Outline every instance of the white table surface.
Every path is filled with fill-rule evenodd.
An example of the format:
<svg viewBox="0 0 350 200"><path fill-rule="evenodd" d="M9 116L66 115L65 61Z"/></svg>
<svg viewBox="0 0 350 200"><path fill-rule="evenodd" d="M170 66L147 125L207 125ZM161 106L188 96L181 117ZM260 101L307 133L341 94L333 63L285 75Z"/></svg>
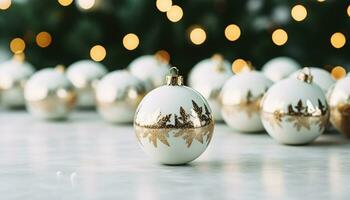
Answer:
<svg viewBox="0 0 350 200"><path fill-rule="evenodd" d="M324 135L311 145L305 146L287 146L279 145L266 134L244 134L235 132L222 124L217 124L212 142L206 152L198 159L188 165L182 166L165 166L155 163L147 157L138 145L131 125L111 125L103 121L96 113L87 111L74 113L68 122L45 122L34 118L24 111L0 111L0 200L17 199L63 200L70 199L140 199L145 200L192 199L294 199L298 198L309 199L350 199L350 142L336 133L329 133Z"/></svg>

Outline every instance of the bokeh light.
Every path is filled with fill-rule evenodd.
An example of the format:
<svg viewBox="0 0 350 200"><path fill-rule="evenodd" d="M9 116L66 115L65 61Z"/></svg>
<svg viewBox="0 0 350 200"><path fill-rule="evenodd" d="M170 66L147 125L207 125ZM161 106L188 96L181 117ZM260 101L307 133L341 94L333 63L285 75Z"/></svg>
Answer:
<svg viewBox="0 0 350 200"><path fill-rule="evenodd" d="M172 0L157 0L156 2L156 6L158 10L162 12L166 12L170 10L172 6Z"/></svg>
<svg viewBox="0 0 350 200"><path fill-rule="evenodd" d="M234 24L232 24L228 25L225 29L225 36L229 41L233 41L237 40L240 36L241 35L241 31L239 27L240 26L238 26Z"/></svg>
<svg viewBox="0 0 350 200"><path fill-rule="evenodd" d="M76 0L77 5L81 8L85 10L87 10L93 8L93 7L95 4L95 0Z"/></svg>
<svg viewBox="0 0 350 200"><path fill-rule="evenodd" d="M250 68L248 62L247 62L243 59L239 58L235 60L234 60L232 64L232 71L237 74L238 73L242 72L244 70L249 70Z"/></svg>
<svg viewBox="0 0 350 200"><path fill-rule="evenodd" d="M63 6L70 6L68 5L72 4L73 0L58 0L58 3Z"/></svg>
<svg viewBox="0 0 350 200"><path fill-rule="evenodd" d="M206 38L206 33L203 28L196 26L198 27L194 27L190 32L190 36L189 34L191 42L196 45L199 45L205 42Z"/></svg>
<svg viewBox="0 0 350 200"><path fill-rule="evenodd" d="M92 47L90 51L90 55L91 59L98 62L103 60L106 56L106 51L104 47L100 45L96 45Z"/></svg>
<svg viewBox="0 0 350 200"><path fill-rule="evenodd" d="M12 1L10 0L0 0L0 10L4 10L8 9L11 5Z"/></svg>
<svg viewBox="0 0 350 200"><path fill-rule="evenodd" d="M350 4L347 8L347 13L350 18Z"/></svg>
<svg viewBox="0 0 350 200"><path fill-rule="evenodd" d="M307 12L306 8L302 5L296 5L292 8L291 13L291 15L294 20L299 21L303 21L307 16Z"/></svg>
<svg viewBox="0 0 350 200"><path fill-rule="evenodd" d="M43 48L47 47L51 44L52 40L52 39L51 35L47 32L39 32L41 33L37 34L36 38L36 42L38 46Z"/></svg>
<svg viewBox="0 0 350 200"><path fill-rule="evenodd" d="M344 78L346 75L346 70L341 66L336 66L332 69L331 73L334 79L338 80Z"/></svg>
<svg viewBox="0 0 350 200"><path fill-rule="evenodd" d="M272 40L275 44L279 46L283 45L287 42L288 38L288 36L287 32L282 29L279 29L275 30L272 34Z"/></svg>
<svg viewBox="0 0 350 200"><path fill-rule="evenodd" d="M169 9L171 10L168 10L166 14L168 19L172 22L178 22L183 16L183 11L181 7L176 5L174 5Z"/></svg>
<svg viewBox="0 0 350 200"><path fill-rule="evenodd" d="M335 33L334 33L331 37L330 41L333 47L336 48L341 48L345 45L346 41L345 35L343 33L337 32Z"/></svg>
<svg viewBox="0 0 350 200"><path fill-rule="evenodd" d="M20 38L13 38L15 39L11 40L10 44L10 48L13 53L17 54L18 53L22 53L25 49L25 45L26 47L24 40Z"/></svg>
<svg viewBox="0 0 350 200"><path fill-rule="evenodd" d="M128 50L133 50L137 48L139 44L139 39L137 35L133 33L128 33L130 34L125 35L123 39L123 46Z"/></svg>
<svg viewBox="0 0 350 200"><path fill-rule="evenodd" d="M168 63L169 63L170 59L170 54L165 50L160 50L156 52L155 55L155 56Z"/></svg>

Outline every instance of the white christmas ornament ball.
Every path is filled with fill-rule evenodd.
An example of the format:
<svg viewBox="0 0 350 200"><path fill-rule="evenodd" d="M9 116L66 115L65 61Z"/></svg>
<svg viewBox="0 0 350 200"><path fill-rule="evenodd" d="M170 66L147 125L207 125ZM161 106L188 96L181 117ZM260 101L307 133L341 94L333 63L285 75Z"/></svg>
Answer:
<svg viewBox="0 0 350 200"><path fill-rule="evenodd" d="M256 132L264 130L260 117L260 102L268 88L273 84L272 81L265 77L261 72L255 71L244 71L232 77L227 81L223 87L221 94L221 101L222 105L221 112L224 120L230 127L239 131L246 132Z"/></svg>
<svg viewBox="0 0 350 200"><path fill-rule="evenodd" d="M151 89L155 88L164 84L165 82L164 78L167 74L170 68L170 67L167 60L163 59L161 56L157 55L146 55L139 57L134 60L129 64L128 68L133 75L145 82L146 85Z"/></svg>
<svg viewBox="0 0 350 200"><path fill-rule="evenodd" d="M25 100L23 94L24 86L29 77L34 73L34 69L32 65L22 60L14 59L5 62L0 65L0 103L6 108L17 108L25 106Z"/></svg>
<svg viewBox="0 0 350 200"><path fill-rule="evenodd" d="M283 79L288 77L289 76L294 72L300 69L300 64L299 64L294 60L288 57L276 57L267 62L263 67L262 70L266 77L270 79L274 82L276 82Z"/></svg>
<svg viewBox="0 0 350 200"><path fill-rule="evenodd" d="M328 99L329 104L331 112L330 120L333 126L346 137L350 138L350 76L346 76L348 77L343 78L336 82L336 83L333 88L330 89Z"/></svg>
<svg viewBox="0 0 350 200"><path fill-rule="evenodd" d="M67 70L67 75L69 79L73 84L77 91L78 97L77 105L83 108L87 108L95 106L95 88L97 81L101 79L107 72L106 67L100 63L89 60L81 60L70 65Z"/></svg>
<svg viewBox="0 0 350 200"><path fill-rule="evenodd" d="M322 90L319 86L313 83L311 73L302 71L297 78L288 78L277 83L270 88L262 100L262 121L265 128L269 135L280 143L286 144L297 145L310 143L323 133L327 125L329 117L329 110L324 92Z"/></svg>
<svg viewBox="0 0 350 200"><path fill-rule="evenodd" d="M212 117L210 108L205 98L196 91L183 85L182 77L177 75L177 73L167 76L167 85L156 88L146 95L137 109L134 121L134 126L139 143L143 150L150 156L157 161L163 164L178 165L187 163L199 157L206 149L212 137L214 126L214 121Z"/></svg>
<svg viewBox="0 0 350 200"><path fill-rule="evenodd" d="M26 101L27 108L30 113L35 116L39 118L51 120L57 120L66 119L74 107L76 100L76 93L74 87L63 72L56 69L50 68L46 68L48 69L43 69L35 73L28 81L25 87L24 93Z"/></svg>
<svg viewBox="0 0 350 200"><path fill-rule="evenodd" d="M222 58L222 56L218 55L214 55L212 58L206 59L200 62L194 66L189 75L189 86L201 93L208 101L213 113L214 119L217 121L222 121L221 110L219 95L222 87L227 80L233 75L230 63Z"/></svg>
<svg viewBox="0 0 350 200"><path fill-rule="evenodd" d="M107 121L114 123L132 123L136 109L142 99L146 93L146 89L141 80L134 76L129 72L125 70L118 70L108 74L99 81L96 88L96 93L97 107L98 111L103 118Z"/></svg>
<svg viewBox="0 0 350 200"><path fill-rule="evenodd" d="M314 67L310 67L311 74L313 77L313 82L319 86L324 92L326 94L331 87L336 82L335 79L333 79L332 75L327 71L326 70ZM298 70L298 71L293 73L290 77L297 78L301 71L302 70Z"/></svg>

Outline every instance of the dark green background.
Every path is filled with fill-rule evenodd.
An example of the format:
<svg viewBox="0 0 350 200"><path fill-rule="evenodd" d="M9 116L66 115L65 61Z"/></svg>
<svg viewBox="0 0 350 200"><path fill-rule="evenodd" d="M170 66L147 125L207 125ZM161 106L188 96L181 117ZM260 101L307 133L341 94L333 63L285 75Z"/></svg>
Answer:
<svg viewBox="0 0 350 200"><path fill-rule="evenodd" d="M74 3L67 7L60 6L56 0L21 0L25 3L14 3L7 11L0 11L0 44L8 47L9 41L15 37L24 37L27 44L25 52L26 58L38 68L51 67L60 64L68 65L76 60L89 58L89 49L96 44L102 44L107 49L107 56L102 62L111 70L125 67L135 58L144 54L151 54L161 49L167 50L171 56L171 63L186 72L197 62L218 52L222 54L232 62L235 58L243 58L251 61L258 70L268 59L281 55L293 57L304 66L326 67L328 69L335 65L349 66L349 43L340 49L336 49L331 46L329 40L332 33L340 31L349 37L350 19L346 11L349 1L343 0L327 0L321 3L315 0L299 1L274 0L266 1L261 1L261 7L256 10L248 9L252 1L260 2L260 0L173 0L173 3L182 6L185 15L179 23L172 23L166 17L165 13L158 11L153 0L102 0L102 7L90 12L81 12ZM188 41L187 28L195 24L201 25L207 31L207 40L203 45L195 46ZM140 39L140 46L135 51L127 51L122 45L122 39L125 34L131 32L136 33ZM271 32L277 28L283 28L289 33L289 39L286 45L279 47L273 44L271 40ZM309 12L306 20L299 22L294 21L289 15L291 7L299 3L303 4ZM231 23L239 24L242 32L241 37L235 42L228 41L224 36L224 28ZM35 43L35 35L42 31L48 31L53 37L53 43L47 48L40 48ZM276 9L285 10L288 17L287 21L283 22L277 20L272 16ZM258 28L255 24L258 20L267 22L267 26Z"/></svg>

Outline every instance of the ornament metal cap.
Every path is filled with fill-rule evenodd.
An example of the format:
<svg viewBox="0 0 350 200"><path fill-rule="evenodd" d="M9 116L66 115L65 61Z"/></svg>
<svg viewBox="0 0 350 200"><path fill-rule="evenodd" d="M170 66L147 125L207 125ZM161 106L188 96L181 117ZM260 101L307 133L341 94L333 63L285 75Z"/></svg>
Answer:
<svg viewBox="0 0 350 200"><path fill-rule="evenodd" d="M297 78L302 81L310 84L310 82L311 84L313 80L313 76L312 76L310 68L306 67L302 69Z"/></svg>
<svg viewBox="0 0 350 200"><path fill-rule="evenodd" d="M225 70L225 69L223 65L224 63L224 59L222 55L217 53L218 54L215 54L210 58L218 63L215 65L215 69L220 72L226 71Z"/></svg>
<svg viewBox="0 0 350 200"><path fill-rule="evenodd" d="M172 67L172 69L171 67L169 71L170 73L170 74L166 76L166 83L167 85L176 86L182 86L183 84L183 78L180 74L179 76L179 71L176 67Z"/></svg>
<svg viewBox="0 0 350 200"><path fill-rule="evenodd" d="M61 65L57 65L54 69L56 71L60 73L64 73L65 71L65 66L60 64Z"/></svg>

